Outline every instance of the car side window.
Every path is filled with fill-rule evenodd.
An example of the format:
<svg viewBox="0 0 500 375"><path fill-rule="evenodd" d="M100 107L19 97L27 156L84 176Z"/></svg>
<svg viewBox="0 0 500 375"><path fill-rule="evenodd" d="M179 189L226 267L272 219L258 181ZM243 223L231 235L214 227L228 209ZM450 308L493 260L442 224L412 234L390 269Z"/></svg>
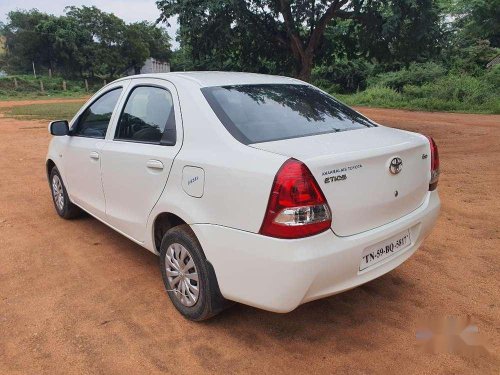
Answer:
<svg viewBox="0 0 500 375"><path fill-rule="evenodd" d="M72 135L84 137L97 138L105 138L107 129L114 109L122 92L122 88L116 88L102 95L83 112L78 121L76 129L72 133Z"/></svg>
<svg viewBox="0 0 500 375"><path fill-rule="evenodd" d="M172 95L167 89L151 86L138 86L133 89L128 98L119 120L115 135L115 140L120 140L144 143L149 143L167 145L175 145L176 139L175 116Z"/></svg>

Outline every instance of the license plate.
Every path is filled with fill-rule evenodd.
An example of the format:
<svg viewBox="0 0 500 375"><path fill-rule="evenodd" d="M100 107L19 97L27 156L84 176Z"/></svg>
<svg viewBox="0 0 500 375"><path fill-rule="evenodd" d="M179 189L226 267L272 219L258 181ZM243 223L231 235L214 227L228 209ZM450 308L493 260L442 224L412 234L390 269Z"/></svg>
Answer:
<svg viewBox="0 0 500 375"><path fill-rule="evenodd" d="M371 246L367 248L363 251L359 268L360 271L365 269L395 254L411 245L411 241L410 234L409 230L407 230L383 241Z"/></svg>

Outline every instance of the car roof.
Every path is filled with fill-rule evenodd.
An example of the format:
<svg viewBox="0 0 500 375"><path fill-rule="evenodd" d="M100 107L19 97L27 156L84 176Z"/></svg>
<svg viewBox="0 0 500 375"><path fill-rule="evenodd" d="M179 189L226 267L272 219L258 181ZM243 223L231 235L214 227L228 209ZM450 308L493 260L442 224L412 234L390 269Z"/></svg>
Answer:
<svg viewBox="0 0 500 375"><path fill-rule="evenodd" d="M253 73L235 72L203 71L196 71L194 72L178 72L164 73L142 74L122 78L124 79L155 78L166 79L173 82L174 84L181 81L202 87L233 85L258 84L306 84L303 82L293 78L271 75Z"/></svg>

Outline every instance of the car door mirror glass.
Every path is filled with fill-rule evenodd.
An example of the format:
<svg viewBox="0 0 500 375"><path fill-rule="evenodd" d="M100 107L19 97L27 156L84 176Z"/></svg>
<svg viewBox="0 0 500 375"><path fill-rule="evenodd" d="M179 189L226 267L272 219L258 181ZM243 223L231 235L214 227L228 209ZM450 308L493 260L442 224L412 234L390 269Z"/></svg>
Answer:
<svg viewBox="0 0 500 375"><path fill-rule="evenodd" d="M56 136L64 136L69 135L69 125L67 120L56 120L58 121L54 121L50 122L49 127L49 131L51 135Z"/></svg>

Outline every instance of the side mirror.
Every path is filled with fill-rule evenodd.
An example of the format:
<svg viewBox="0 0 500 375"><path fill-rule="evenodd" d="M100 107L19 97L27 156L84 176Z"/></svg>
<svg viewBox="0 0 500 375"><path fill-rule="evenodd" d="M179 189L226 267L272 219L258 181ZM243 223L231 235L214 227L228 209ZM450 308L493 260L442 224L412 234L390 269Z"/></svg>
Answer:
<svg viewBox="0 0 500 375"><path fill-rule="evenodd" d="M68 121L64 120L56 120L58 121L53 121L49 123L49 131L51 135L56 136L64 136L69 135L69 126Z"/></svg>

